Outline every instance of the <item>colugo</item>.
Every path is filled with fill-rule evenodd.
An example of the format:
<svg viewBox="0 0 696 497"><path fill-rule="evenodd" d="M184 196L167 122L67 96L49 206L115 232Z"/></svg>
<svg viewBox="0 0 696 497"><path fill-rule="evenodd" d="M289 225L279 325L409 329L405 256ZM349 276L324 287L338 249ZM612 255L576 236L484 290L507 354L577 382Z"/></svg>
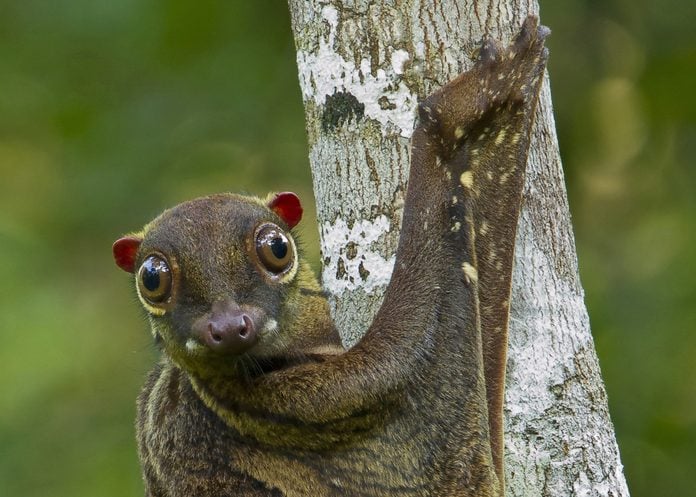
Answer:
<svg viewBox="0 0 696 497"><path fill-rule="evenodd" d="M507 48L492 39L484 41L474 67L425 99L419 106L417 124L412 137L411 166L395 266L382 305L362 340L347 351L343 348L318 281L305 260L292 232L303 214L298 197L286 191L263 199L226 193L193 200L167 210L140 231L117 240L112 247L116 265L133 275L136 291L162 352L138 399L137 438L147 497L299 496L386 497L503 496L502 403L513 248L532 123L547 55L543 42L549 31L530 16Z"/></svg>

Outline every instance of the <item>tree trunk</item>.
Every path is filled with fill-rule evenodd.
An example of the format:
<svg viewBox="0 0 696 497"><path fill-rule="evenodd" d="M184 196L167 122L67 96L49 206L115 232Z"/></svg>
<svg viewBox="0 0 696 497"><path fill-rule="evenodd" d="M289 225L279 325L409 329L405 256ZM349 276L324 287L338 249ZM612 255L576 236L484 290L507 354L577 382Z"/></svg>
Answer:
<svg viewBox="0 0 696 497"><path fill-rule="evenodd" d="M417 101L471 66L473 56L484 35L508 41L529 13L538 13L537 1L417 0L384 1L289 0L305 111L323 258L323 283L330 296L333 315L347 345L353 345L370 324L389 280L397 244L409 163L409 139L412 132ZM547 77L542 89L532 139L521 218L518 228L512 296L505 410L507 496L628 496L580 285Z"/></svg>

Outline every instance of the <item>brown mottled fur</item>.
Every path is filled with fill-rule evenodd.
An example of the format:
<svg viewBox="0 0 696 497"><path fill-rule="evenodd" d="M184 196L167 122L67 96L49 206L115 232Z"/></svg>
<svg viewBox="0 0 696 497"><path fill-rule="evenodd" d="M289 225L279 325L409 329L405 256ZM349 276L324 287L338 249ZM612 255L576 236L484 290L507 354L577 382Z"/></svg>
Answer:
<svg viewBox="0 0 696 497"><path fill-rule="evenodd" d="M475 67L426 99L419 108L420 120L413 136L412 162L401 236L393 274L382 306L364 338L352 349L343 351L317 282L302 259L285 281L269 280L251 259L254 227L265 221L287 226L259 199L226 194L190 201L164 213L144 229L135 267L154 251L170 259L176 284L162 315L150 314L152 329L164 349L162 362L152 371L138 400L137 437L148 497L439 496L502 497L502 401L512 253L531 126L546 57L543 40L548 32L530 16L510 48L486 41ZM224 300L252 310L261 322L277 321L278 327L240 358L186 347L194 321L210 314L213 305Z"/></svg>

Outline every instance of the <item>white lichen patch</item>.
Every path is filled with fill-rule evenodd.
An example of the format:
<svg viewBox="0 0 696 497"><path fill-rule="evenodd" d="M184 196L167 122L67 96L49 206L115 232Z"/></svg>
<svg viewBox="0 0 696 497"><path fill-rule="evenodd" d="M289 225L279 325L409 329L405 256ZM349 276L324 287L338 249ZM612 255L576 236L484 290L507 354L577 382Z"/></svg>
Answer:
<svg viewBox="0 0 696 497"><path fill-rule="evenodd" d="M394 73L399 75L403 74L406 61L410 58L410 54L406 51L402 49L398 49L393 52L391 58L391 63L392 69Z"/></svg>
<svg viewBox="0 0 696 497"><path fill-rule="evenodd" d="M386 286L390 281L395 259L395 255L386 260L373 246L381 237L390 231L390 220L382 214L373 221L366 220L356 221L350 229L343 219L339 218L332 224L327 222L322 225L320 233L322 249L324 254L331 254L330 258L324 266L322 273L322 282L325 289L335 295L339 295L348 290L362 289L367 293L371 293L378 287Z"/></svg>
<svg viewBox="0 0 696 497"><path fill-rule="evenodd" d="M329 26L328 38L319 40L318 48L311 51L299 49L297 53L297 60L300 84L305 102L312 100L318 105L323 105L327 97L338 91L348 92L365 106L364 113L365 117L381 122L383 136L394 126L400 135L406 138L411 137L418 97L409 90L399 76L403 73L406 62L410 57L409 53L402 49L392 50L387 70L380 68L373 75L371 58L364 56L357 66L353 60L346 60L334 49L337 30L339 26L339 14L335 7L326 4L321 11L322 18ZM384 96L391 105L385 109L380 103Z"/></svg>

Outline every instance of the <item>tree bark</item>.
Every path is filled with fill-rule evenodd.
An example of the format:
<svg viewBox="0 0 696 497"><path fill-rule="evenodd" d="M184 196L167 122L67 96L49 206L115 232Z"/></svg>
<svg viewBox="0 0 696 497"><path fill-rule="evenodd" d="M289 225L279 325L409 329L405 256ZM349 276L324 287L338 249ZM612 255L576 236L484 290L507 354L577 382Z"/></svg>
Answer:
<svg viewBox="0 0 696 497"><path fill-rule="evenodd" d="M370 324L390 277L396 250L409 164L409 139L412 132L417 101L471 66L473 56L484 35L509 41L529 13L539 13L536 0L398 0L379 2L364 0L289 0L296 45L300 84L305 107L310 156L317 207L323 262L322 282L329 294L332 312L347 346L355 343ZM507 496L629 496L583 300L547 77L542 89L532 139L520 222L518 227L512 297L505 411Z"/></svg>

